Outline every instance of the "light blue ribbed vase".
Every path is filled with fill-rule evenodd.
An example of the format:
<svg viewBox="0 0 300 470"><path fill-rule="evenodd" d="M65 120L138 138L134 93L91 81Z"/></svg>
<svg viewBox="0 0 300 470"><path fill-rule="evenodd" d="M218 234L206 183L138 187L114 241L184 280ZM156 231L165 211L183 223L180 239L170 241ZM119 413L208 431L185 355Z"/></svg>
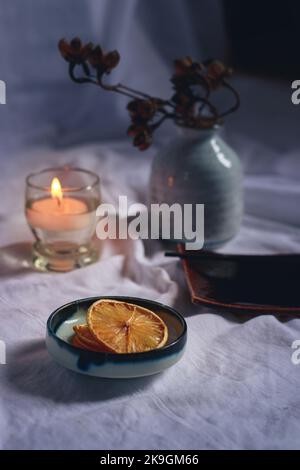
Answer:
<svg viewBox="0 0 300 470"><path fill-rule="evenodd" d="M157 204L166 203L170 205L174 203L185 204L204 204L204 247L208 249L220 247L236 235L240 227L243 210L243 196L241 164L237 155L224 141L218 134L218 129L210 130L183 130L181 135L156 155L153 161L150 182L150 203Z"/></svg>

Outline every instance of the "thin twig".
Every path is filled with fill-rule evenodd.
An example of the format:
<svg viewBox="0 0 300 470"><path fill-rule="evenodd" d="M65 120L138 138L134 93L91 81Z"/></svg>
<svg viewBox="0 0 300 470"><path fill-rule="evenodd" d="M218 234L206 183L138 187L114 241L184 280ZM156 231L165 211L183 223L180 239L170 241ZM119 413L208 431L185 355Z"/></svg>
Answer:
<svg viewBox="0 0 300 470"><path fill-rule="evenodd" d="M89 65L85 60L81 63L69 63L69 75L72 81L81 84L87 83L95 85L107 91L115 92L133 100L150 101L155 105L153 118L159 114L162 116L150 126L151 117L148 121L148 125L152 132L159 127L167 119L173 119L177 125L198 129L209 127L219 122L224 117L232 113L238 109L240 105L240 98L238 93L228 82L223 79L218 83L231 92L235 99L235 104L223 112L219 112L217 108L210 100L211 93L216 88L212 88L206 78L200 74L194 79L194 83L188 81L185 85L172 80L175 88L175 93L179 95L187 95L189 98L188 102L183 102L181 110L177 111L177 105L174 99L164 100L150 95L119 83L112 85L104 83L104 75L110 71L100 66L97 69L97 74L91 74ZM203 97L194 91L194 87L200 87L205 92ZM83 75L79 76L75 76L75 70L79 65L82 69Z"/></svg>
<svg viewBox="0 0 300 470"><path fill-rule="evenodd" d="M219 117L222 118L225 116L234 112L240 107L240 98L238 93L229 83L224 80L223 81L223 86L232 92L234 96L236 101L234 105L226 111L220 114Z"/></svg>

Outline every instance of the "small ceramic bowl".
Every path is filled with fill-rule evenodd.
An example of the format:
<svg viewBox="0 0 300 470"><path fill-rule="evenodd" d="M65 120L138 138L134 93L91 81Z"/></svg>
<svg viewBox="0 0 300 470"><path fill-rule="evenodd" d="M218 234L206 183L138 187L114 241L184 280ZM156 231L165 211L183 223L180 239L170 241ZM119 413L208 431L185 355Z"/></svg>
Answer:
<svg viewBox="0 0 300 470"><path fill-rule="evenodd" d="M161 372L179 361L184 352L187 336L187 327L184 318L172 308L150 300L127 297L106 297L102 296L82 299L69 303L55 310L50 316L47 323L46 343L48 351L55 361L67 368L79 373L106 378L130 378L146 376ZM74 347L71 343L73 333L73 325L86 323L86 314L90 305L101 298L124 301L150 309L162 318L168 328L169 336L167 344L162 348L140 353L121 354L105 353L88 351Z"/></svg>

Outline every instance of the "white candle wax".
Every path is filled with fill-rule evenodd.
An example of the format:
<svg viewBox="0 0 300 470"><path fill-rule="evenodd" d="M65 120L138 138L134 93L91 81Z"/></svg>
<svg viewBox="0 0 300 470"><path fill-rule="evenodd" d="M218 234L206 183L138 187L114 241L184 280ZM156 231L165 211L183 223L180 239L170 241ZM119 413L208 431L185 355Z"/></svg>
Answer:
<svg viewBox="0 0 300 470"><path fill-rule="evenodd" d="M95 223L95 211L90 211L86 202L80 199L69 197L63 197L61 201L50 196L49 198L43 198L32 202L26 209L27 220L33 228L38 228L50 231L60 231L79 230L87 227Z"/></svg>

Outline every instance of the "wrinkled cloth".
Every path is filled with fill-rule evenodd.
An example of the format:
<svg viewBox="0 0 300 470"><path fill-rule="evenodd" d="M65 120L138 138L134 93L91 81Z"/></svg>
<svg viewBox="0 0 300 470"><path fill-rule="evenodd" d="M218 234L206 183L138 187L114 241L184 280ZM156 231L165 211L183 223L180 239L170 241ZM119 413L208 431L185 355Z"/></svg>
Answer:
<svg viewBox="0 0 300 470"><path fill-rule="evenodd" d="M82 146L66 150L37 149L17 156L6 163L0 176L1 205L0 222L0 274L1 338L7 345L7 365L0 365L0 446L4 449L218 449L300 448L300 399L297 392L300 385L300 367L291 362L291 343L300 337L300 320L296 318L278 318L272 315L255 317L208 311L205 307L192 305L180 264L177 260L164 258L162 245L157 241L103 241L100 260L94 265L68 273L36 273L30 267L30 244L32 239L23 214L23 180L29 170L65 163L88 167L100 174L103 201L116 202L119 194L126 194L131 202L145 202L151 161L155 148L144 154L137 153L127 141ZM95 295L126 295L149 298L174 306L185 316L188 326L188 341L185 355L179 363L163 373L152 377L128 380L105 380L78 375L57 365L48 354L44 342L46 321L52 310L71 300ZM273 149L264 148L265 159L274 157L267 171L256 172L246 156L262 151L261 143L246 139L241 133L232 133L227 136L244 158L246 202L246 212L240 233L223 250L230 252L300 252L300 228L297 222L300 195L298 181L289 174L280 173ZM297 156L296 152L288 158L296 166Z"/></svg>
<svg viewBox="0 0 300 470"><path fill-rule="evenodd" d="M64 274L36 273L30 267L31 234L24 219L24 179L29 172L51 166L73 164L96 171L101 177L103 200L115 203L120 194L128 195L130 202L145 202L151 161L155 148L144 154L136 152L129 141L116 141L125 135L129 122L125 99L89 87L72 84L67 75L67 65L58 54L57 43L60 38L80 35L84 41L100 42L105 50L119 49L123 60L107 80L111 83L120 81L157 96L170 96L172 92L169 80L172 59L188 55L201 60L212 57L225 58L227 44L222 13L222 2L218 0L89 0L26 0L15 0L1 5L0 79L7 84L7 104L0 107L0 340L5 341L7 350L7 365L0 365L0 448L7 449L222 449L299 448L300 444L300 366L291 364L292 342L300 337L300 319L272 316L249 317L222 313L192 305L180 264L176 259L165 259L160 242L114 241L103 243L100 261L84 269ZM242 158L245 171L246 204L243 225L237 237L224 247L224 251L253 253L300 252L299 207L300 203L299 110L290 100L290 84L245 77L236 81L242 100L241 110L227 120L224 136ZM71 300L94 295L127 295L150 298L174 306L185 316L188 326L187 352L179 363L160 375L133 380L104 380L77 375L55 364L47 352L44 343L46 321L52 310ZM160 139L172 136L171 125L155 135L155 142L160 145ZM93 145L83 145L100 139L109 141Z"/></svg>

